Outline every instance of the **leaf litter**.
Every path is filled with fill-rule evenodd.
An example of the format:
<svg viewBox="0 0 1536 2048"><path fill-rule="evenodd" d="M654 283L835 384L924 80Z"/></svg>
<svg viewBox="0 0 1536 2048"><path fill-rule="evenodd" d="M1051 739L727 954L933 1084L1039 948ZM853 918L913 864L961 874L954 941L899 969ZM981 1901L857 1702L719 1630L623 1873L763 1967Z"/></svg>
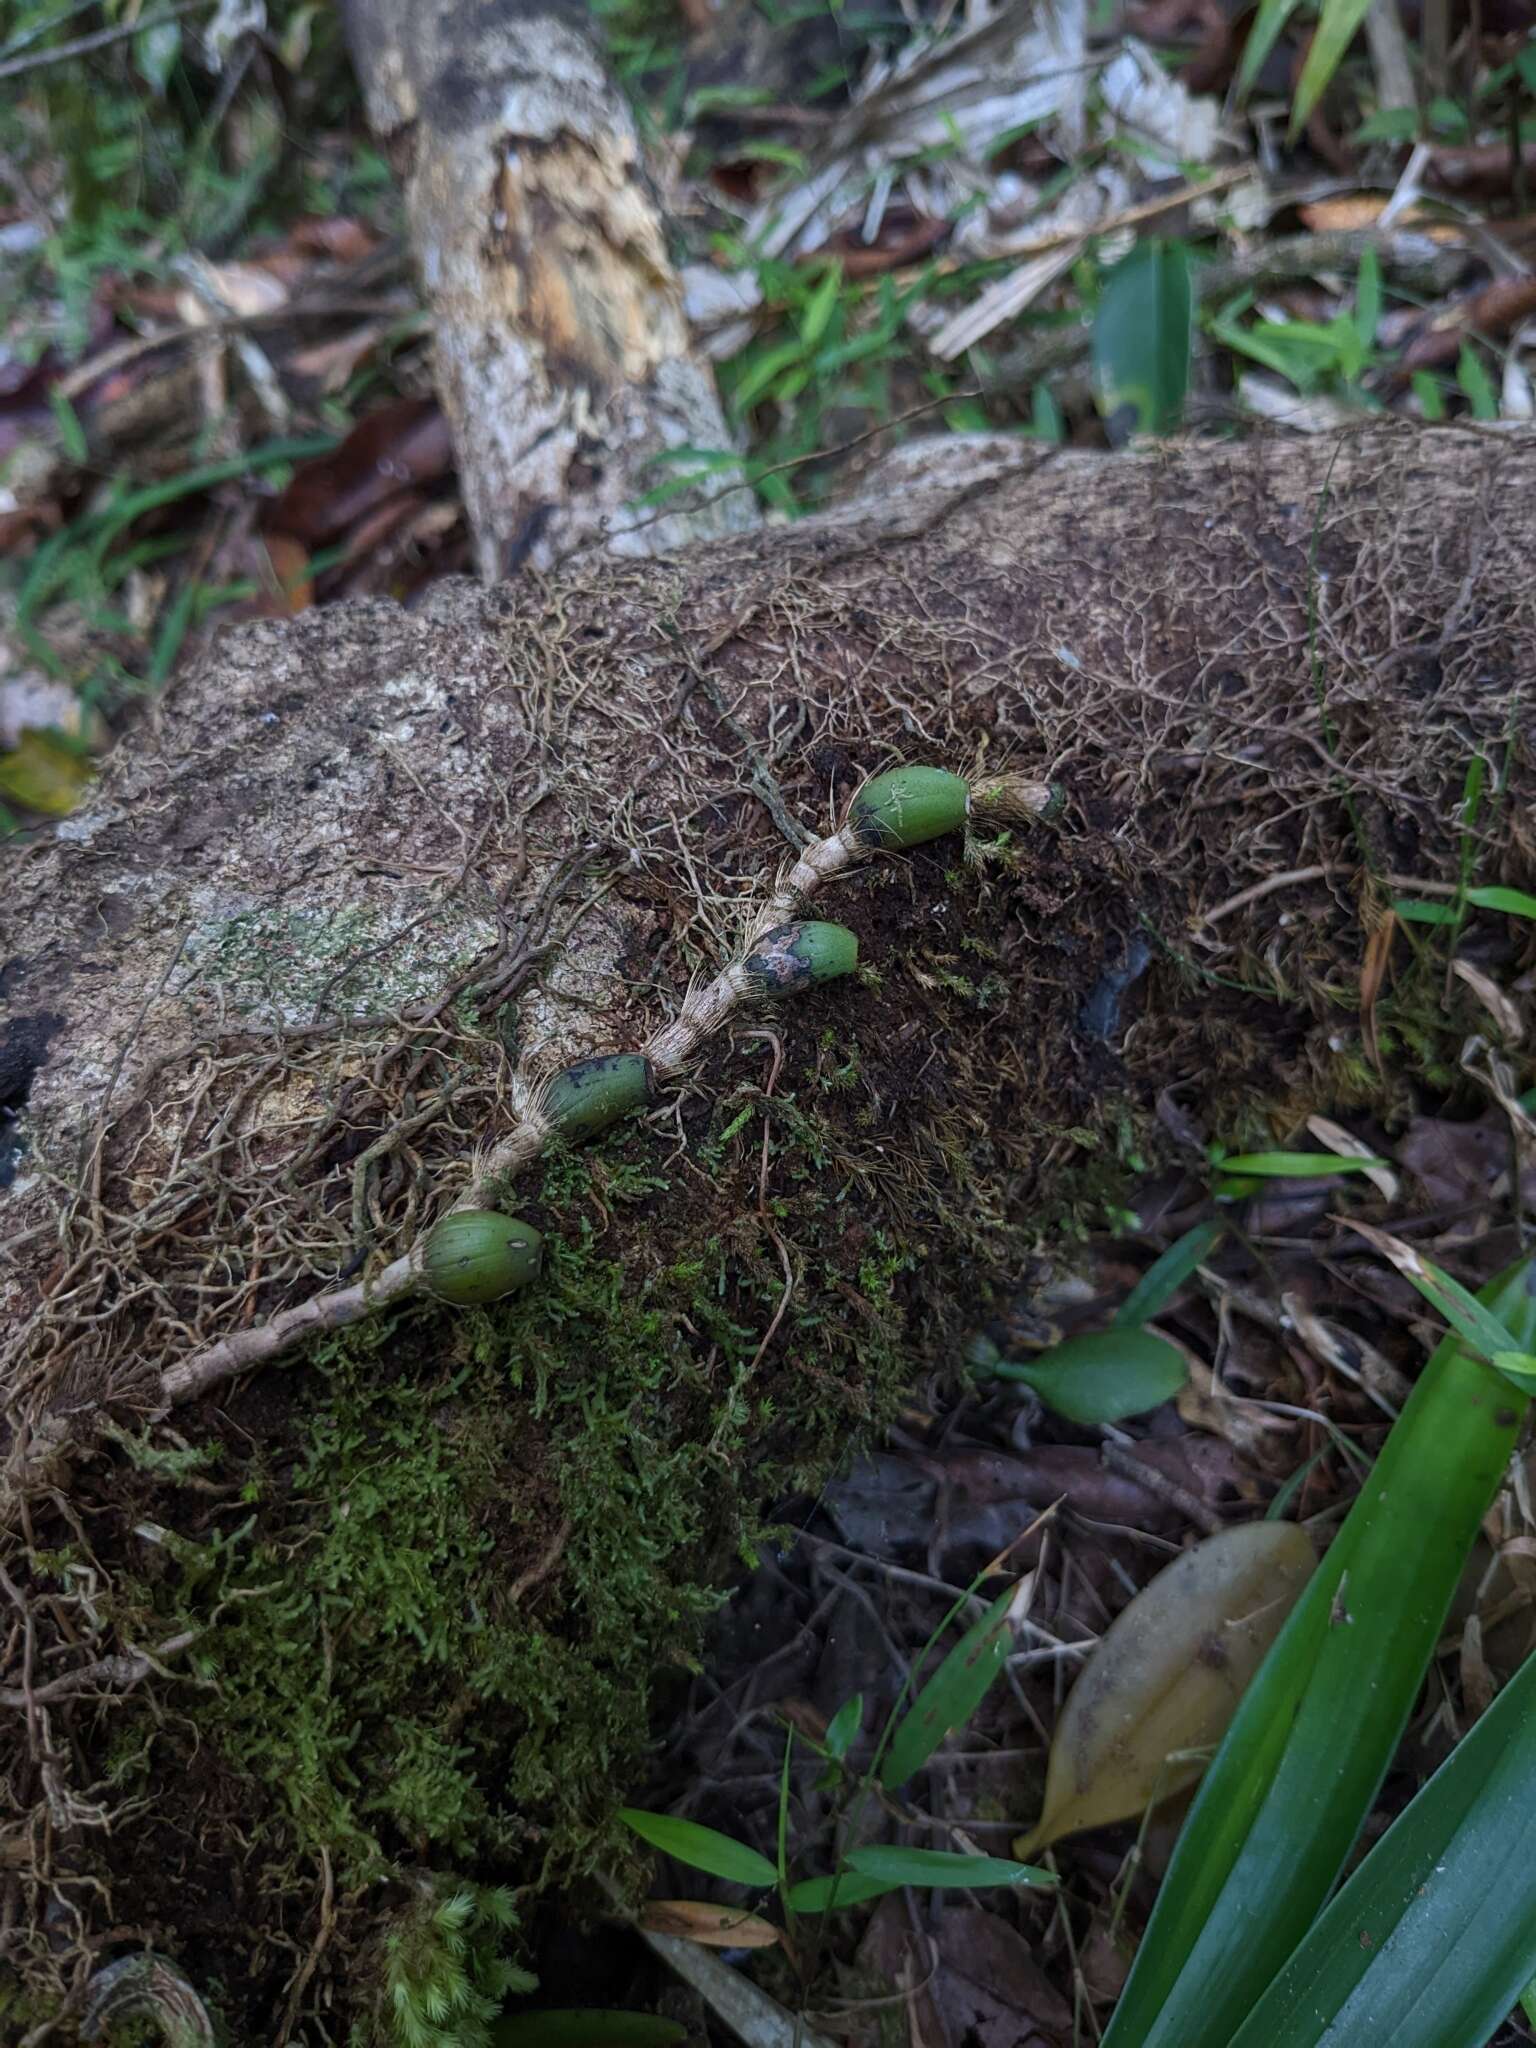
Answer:
<svg viewBox="0 0 1536 2048"><path fill-rule="evenodd" d="M1369 1173L1323 1178L1299 1232L1273 1204L1276 1182L1218 1210L1198 1186L1148 1188L1151 1227L1133 1239L1099 1238L1055 1268L1044 1261L1023 1296L977 1334L1004 1359L1064 1341L1138 1292L1191 1369L1176 1398L1115 1426L1070 1422L1017 1382L939 1379L889 1441L811 1501L785 1504L786 1539L741 1586L721 1620L714 1651L671 1730L647 1798L772 1853L785 1727L812 1734L791 1756L791 1860L835 1821L838 1781L824 1770L816 1734L838 1719L850 1770L880 1769L882 1731L903 1727L957 1661L958 1630L995 1644L1002 1614L1010 1634L999 1677L966 1715L961 1700L885 1778L885 1806L841 1838L845 1856L867 1843L1051 1863L1061 1892L905 1890L834 1914L824 1935L841 1997L810 2014L829 2036L873 2045L892 1996L914 2048L1081 2042L1107 2019L1189 1793L1252 1674L1331 1539L1440 1327L1377 1248L1403 1246L1474 1291L1517 1244L1507 1195L1489 1197L1490 1170L1507 1157L1508 1119L1498 1113L1412 1115L1398 1132L1316 1112L1287 1137L1295 1153L1310 1139ZM1394 1811L1490 1701L1536 1637L1536 1474L1527 1455L1498 1497L1443 1639L1437 1672L1383 1796Z"/></svg>

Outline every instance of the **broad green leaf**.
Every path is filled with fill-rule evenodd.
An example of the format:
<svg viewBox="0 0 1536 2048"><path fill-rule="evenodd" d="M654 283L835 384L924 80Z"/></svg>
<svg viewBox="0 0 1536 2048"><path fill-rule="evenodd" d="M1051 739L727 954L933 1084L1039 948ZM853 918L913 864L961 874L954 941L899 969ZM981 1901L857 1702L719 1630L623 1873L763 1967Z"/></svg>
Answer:
<svg viewBox="0 0 1536 2048"><path fill-rule="evenodd" d="M1102 2048L1224 2048L1306 1931L1339 1875L1402 1735L1478 1527L1500 1483L1530 1402L1451 1334L1436 1348L1336 1538L1246 1694L1197 1794ZM1480 1304L1512 1332L1512 1349L1536 1348L1536 1261L1526 1259L1485 1287Z"/></svg>
<svg viewBox="0 0 1536 2048"><path fill-rule="evenodd" d="M1264 1178L1306 1178L1362 1172L1370 1167L1385 1165L1386 1161L1376 1158L1343 1157L1333 1153L1316 1153L1269 1151L1260 1153L1225 1156L1219 1162L1223 1174L1249 1175Z"/></svg>
<svg viewBox="0 0 1536 2048"><path fill-rule="evenodd" d="M1081 1425L1097 1425L1144 1412L1177 1395L1189 1375L1185 1359L1176 1346L1140 1329L1119 1328L1072 1337L1026 1363L1000 1362L991 1369L995 1376L1027 1384L1052 1411Z"/></svg>
<svg viewBox="0 0 1536 2048"><path fill-rule="evenodd" d="M1317 29L1312 40L1293 99L1289 135L1293 139L1304 127L1368 12L1372 0L1322 0Z"/></svg>
<svg viewBox="0 0 1536 2048"><path fill-rule="evenodd" d="M1536 1857L1532 1853L1532 1813L1536 1808L1536 1658L1527 1663L1365 1859L1313 1926L1239 2031L1231 2048L1350 2048L1358 2042L1389 2042L1392 2048L1484 2048L1536 1970Z"/></svg>
<svg viewBox="0 0 1536 2048"><path fill-rule="evenodd" d="M140 75L156 94L165 98L171 74L181 54L182 31L179 22L162 20L146 29L134 39L134 62Z"/></svg>
<svg viewBox="0 0 1536 2048"><path fill-rule="evenodd" d="M1373 1227L1354 1222L1349 1226L1383 1253L1394 1266L1445 1318L1473 1351L1488 1359L1522 1350L1498 1318L1448 1273L1404 1241Z"/></svg>
<svg viewBox="0 0 1536 2048"><path fill-rule="evenodd" d="M23 730L14 749L0 756L0 796L47 817L65 817L74 809L91 778L91 760L54 734L43 730Z"/></svg>
<svg viewBox="0 0 1536 2048"><path fill-rule="evenodd" d="M831 1757L840 1762L845 1759L858 1735L862 1726L864 1703L862 1694L856 1694L840 1707L828 1725L824 1746Z"/></svg>
<svg viewBox="0 0 1536 2048"><path fill-rule="evenodd" d="M964 1634L920 1691L895 1731L880 1769L880 1783L889 1791L901 1786L924 1764L950 1732L968 1720L999 1673L1014 1644L1014 1622L1022 1616L1032 1589L1032 1578L1027 1577L998 1596L983 1617Z"/></svg>
<svg viewBox="0 0 1536 2048"><path fill-rule="evenodd" d="M623 1807L617 1817L645 1841L680 1862L726 1880L756 1887L773 1886L777 1879L773 1864L751 1847L708 1827L678 1817Z"/></svg>
<svg viewBox="0 0 1536 2048"><path fill-rule="evenodd" d="M1199 1222L1164 1251L1142 1277L1116 1313L1113 1322L1120 1328L1136 1328L1160 1312L1217 1246L1228 1227L1222 1218Z"/></svg>
<svg viewBox="0 0 1536 2048"><path fill-rule="evenodd" d="M1443 422L1445 418L1445 402L1439 379L1429 371L1413 371L1410 381L1414 395L1418 401L1425 422L1431 424Z"/></svg>
<svg viewBox="0 0 1536 2048"><path fill-rule="evenodd" d="M845 1863L855 1873L900 1885L932 1887L1050 1886L1058 1882L1053 1872L1022 1862L982 1855L874 1844L849 1851Z"/></svg>
<svg viewBox="0 0 1536 2048"><path fill-rule="evenodd" d="M1500 886L1485 886L1467 890L1467 901L1477 907L1505 912L1512 915L1536 919L1536 898L1521 890Z"/></svg>
<svg viewBox="0 0 1536 2048"><path fill-rule="evenodd" d="M1193 299L1187 251L1182 243L1151 240L1141 242L1105 278L1094 318L1092 352L1098 406L1115 440L1134 432L1162 434L1175 430L1181 418L1189 378Z"/></svg>
<svg viewBox="0 0 1536 2048"><path fill-rule="evenodd" d="M1460 920L1458 911L1452 905L1411 899L1396 898L1392 900L1391 908L1398 917L1405 921L1440 926L1457 924Z"/></svg>
<svg viewBox="0 0 1536 2048"><path fill-rule="evenodd" d="M1536 1391L1536 1356L1526 1352L1506 1352L1494 1353L1492 1363L1507 1376L1522 1382L1532 1382L1531 1391Z"/></svg>
<svg viewBox="0 0 1536 2048"><path fill-rule="evenodd" d="M1220 1741L1243 1693L1315 1568L1317 1557L1305 1533L1293 1523L1263 1520L1211 1535L1163 1569L1116 1617L1084 1665L1057 1724L1050 1755L1042 1816L1034 1829L1014 1843L1015 1854L1026 1859L1065 1835L1132 1817L1193 1783L1204 1766L1204 1757Z"/></svg>
<svg viewBox="0 0 1536 2048"><path fill-rule="evenodd" d="M650 2013L584 2008L532 2011L502 2018L493 2025L491 2038L494 2048L673 2048L687 2036L684 2025Z"/></svg>

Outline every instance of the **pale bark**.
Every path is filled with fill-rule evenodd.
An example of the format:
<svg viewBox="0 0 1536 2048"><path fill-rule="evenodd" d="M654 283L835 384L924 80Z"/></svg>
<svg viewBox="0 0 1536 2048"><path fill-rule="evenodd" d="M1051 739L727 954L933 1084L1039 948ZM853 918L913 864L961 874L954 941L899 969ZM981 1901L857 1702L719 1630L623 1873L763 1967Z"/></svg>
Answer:
<svg viewBox="0 0 1536 2048"><path fill-rule="evenodd" d="M731 447L709 363L693 350L659 198L647 174L633 117L603 61L586 8L495 0L467 8L448 0L347 0L346 27L371 126L388 147L403 181L410 241L434 322L437 385L451 425L478 564L487 582L525 565L544 568L587 543L627 554L667 553L688 541L745 528L756 519L749 491L722 493L726 472L650 511L636 502L678 472L653 461L667 449Z"/></svg>

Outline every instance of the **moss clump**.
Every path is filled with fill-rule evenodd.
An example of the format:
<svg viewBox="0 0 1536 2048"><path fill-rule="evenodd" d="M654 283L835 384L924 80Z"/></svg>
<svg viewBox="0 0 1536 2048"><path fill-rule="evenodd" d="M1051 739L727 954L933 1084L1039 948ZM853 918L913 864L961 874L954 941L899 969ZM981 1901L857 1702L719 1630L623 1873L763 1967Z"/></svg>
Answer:
<svg viewBox="0 0 1536 2048"><path fill-rule="evenodd" d="M646 1133L633 1134L626 1156L555 1151L527 1198L546 1229L542 1283L505 1302L452 1315L424 1306L347 1331L278 1383L289 1403L278 1438L232 1440L194 1479L244 1497L194 1535L184 1533L197 1508L167 1472L130 1468L155 1494L155 1572L117 1585L118 1624L139 1639L195 1625L196 1734L173 1718L122 1742L122 1790L172 1786L217 1762L267 1864L296 1884L324 1850L340 1886L362 1886L416 1864L512 1874L534 1885L571 1879L603 1859L611 1806L641 1765L657 1674L693 1659L723 1565L751 1547L774 1495L822 1479L860 1417L888 1414L912 1369L903 1286L914 1255L885 1230L854 1224L841 1203L845 1185L806 1156L804 1134L818 1124L787 1101L775 1104L769 1223L795 1261L792 1297L763 1219L738 1217L734 1172L756 1179L762 1136L755 1130L724 1145L719 1226L687 1257L670 1256L655 1219L672 1199Z"/></svg>
<svg viewBox="0 0 1536 2048"><path fill-rule="evenodd" d="M493 2038L492 2027L507 1997L535 1990L537 1979L506 1958L504 1950L518 1924L511 1894L507 1890L424 1878L417 1883L417 1896L384 1936L380 1997L371 2025L352 2031L354 2048L488 2048Z"/></svg>

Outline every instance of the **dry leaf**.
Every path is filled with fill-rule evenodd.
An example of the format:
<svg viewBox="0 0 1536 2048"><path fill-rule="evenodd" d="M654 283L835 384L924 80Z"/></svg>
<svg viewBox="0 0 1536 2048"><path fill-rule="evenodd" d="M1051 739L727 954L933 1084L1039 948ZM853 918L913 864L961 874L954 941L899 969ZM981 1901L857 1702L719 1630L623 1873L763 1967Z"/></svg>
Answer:
<svg viewBox="0 0 1536 2048"><path fill-rule="evenodd" d="M1365 948L1360 985L1360 1017L1362 1040L1369 1059L1380 1074L1384 1072L1379 1047L1376 1024L1376 1006L1384 983L1397 927L1396 915L1388 911L1370 934Z"/></svg>
<svg viewBox="0 0 1536 2048"><path fill-rule="evenodd" d="M1213 1368L1182 1345L1189 1363L1189 1379L1176 1397L1177 1414L1189 1425L1225 1439L1238 1452L1264 1465L1267 1439L1295 1432L1294 1422L1235 1395L1218 1381Z"/></svg>
<svg viewBox="0 0 1536 2048"><path fill-rule="evenodd" d="M647 1932L688 1940L708 1947L760 1949L778 1945L782 1930L760 1916L734 1907L708 1902L683 1900L647 1902L641 1911L639 1925Z"/></svg>
<svg viewBox="0 0 1536 2048"><path fill-rule="evenodd" d="M1205 1539L1158 1574L1111 1625L1084 1667L1057 1725L1049 1762L1043 1816L1033 1831L1015 1840L1014 1854L1026 1859L1065 1835L1132 1817L1194 1781L1225 1730L1239 1700L1317 1563L1307 1535L1293 1523L1249 1523Z"/></svg>
<svg viewBox="0 0 1536 2048"><path fill-rule="evenodd" d="M1364 1168L1364 1175L1390 1204L1398 1199L1399 1178L1381 1162L1375 1149L1324 1115L1310 1115L1306 1121L1306 1128L1320 1143L1339 1156L1373 1162Z"/></svg>
<svg viewBox="0 0 1536 2048"><path fill-rule="evenodd" d="M1465 959L1458 958L1452 962L1452 971L1477 997L1493 1019L1499 1036L1507 1045L1518 1046L1524 1035L1524 1021L1518 1006L1488 975Z"/></svg>
<svg viewBox="0 0 1536 2048"><path fill-rule="evenodd" d="M1390 1361L1358 1334L1315 1314L1298 1293L1284 1292L1280 1303L1300 1339L1314 1358L1362 1386L1394 1421L1407 1400L1412 1386Z"/></svg>

